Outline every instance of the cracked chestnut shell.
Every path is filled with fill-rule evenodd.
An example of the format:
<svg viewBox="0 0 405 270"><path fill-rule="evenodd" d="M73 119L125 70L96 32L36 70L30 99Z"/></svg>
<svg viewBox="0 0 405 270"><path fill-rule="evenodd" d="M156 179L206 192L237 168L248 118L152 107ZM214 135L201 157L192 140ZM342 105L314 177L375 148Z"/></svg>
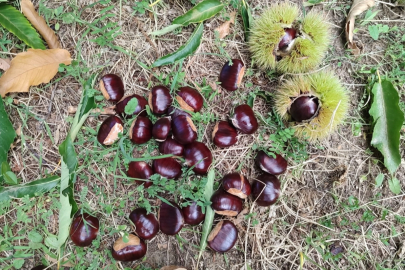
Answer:
<svg viewBox="0 0 405 270"><path fill-rule="evenodd" d="M102 76L99 83L100 90L102 93L105 99L113 102L117 102L123 98L124 94L124 85L121 79L118 75L114 74L107 74L103 76Z"/></svg>
<svg viewBox="0 0 405 270"><path fill-rule="evenodd" d="M159 152L162 154L172 154L180 157L184 155L184 145L181 144L172 138L168 137L164 142L159 143Z"/></svg>
<svg viewBox="0 0 405 270"><path fill-rule="evenodd" d="M225 89L229 91L233 91L237 90L241 83L245 70L244 64L241 60L237 59L232 59L232 65L230 65L228 61L225 63L220 73L219 78L219 82L221 82L221 86Z"/></svg>
<svg viewBox="0 0 405 270"><path fill-rule="evenodd" d="M111 145L119 139L119 138L118 134L123 132L123 123L119 117L115 116L112 115L105 119L101 125L98 131L97 140L103 145Z"/></svg>
<svg viewBox="0 0 405 270"><path fill-rule="evenodd" d="M216 213L221 215L230 216L235 216L241 212L243 207L243 204L242 199L229 193L222 189L219 189L212 195L211 200L212 204L211 206Z"/></svg>
<svg viewBox="0 0 405 270"><path fill-rule="evenodd" d="M135 94L129 96L127 96L123 98L116 104L115 111L123 117L126 118L130 116L125 113L125 108L129 101L133 99L137 99L138 100L138 104L133 114L132 115L147 116L146 110L145 109L147 104L148 104L147 100L143 97L139 95Z"/></svg>
<svg viewBox="0 0 405 270"><path fill-rule="evenodd" d="M229 147L233 145L237 142L237 130L226 121L219 121L215 126L213 131L212 133L212 137L213 143L217 146L222 148Z"/></svg>
<svg viewBox="0 0 405 270"><path fill-rule="evenodd" d="M152 135L156 141L160 142L165 141L170 133L171 129L171 119L168 117L163 117L156 121L154 125L153 124Z"/></svg>
<svg viewBox="0 0 405 270"><path fill-rule="evenodd" d="M312 96L300 96L294 100L290 106L289 112L291 116L296 122L300 122L304 121L309 120L315 116L317 116L316 115L318 111L318 106L319 102L317 97Z"/></svg>
<svg viewBox="0 0 405 270"><path fill-rule="evenodd" d="M115 260L122 261L132 261L140 259L146 254L147 250L147 246L144 241L137 236L132 234L129 234L129 240L126 244L121 236L114 244L112 250L112 255Z"/></svg>
<svg viewBox="0 0 405 270"><path fill-rule="evenodd" d="M293 28L285 28L285 33L283 37L281 39L278 45L278 51L281 53L289 54L290 53L292 48L293 42L297 35L297 31Z"/></svg>
<svg viewBox="0 0 405 270"><path fill-rule="evenodd" d="M199 92L199 91L190 87L181 87L177 93L176 99L178 102L181 108L184 110L195 112L199 112L203 106L203 102L204 102L203 98Z"/></svg>
<svg viewBox="0 0 405 270"><path fill-rule="evenodd" d="M175 158L171 157L166 157L168 158L154 159L152 165L153 171L158 174L169 179L178 179L181 175L182 174L181 165Z"/></svg>
<svg viewBox="0 0 405 270"><path fill-rule="evenodd" d="M197 204L198 203L194 201L189 205L187 206L182 208L182 212L184 219L185 223L193 226L196 225L200 224L204 219L205 218L205 214L202 211L202 207Z"/></svg>
<svg viewBox="0 0 405 270"><path fill-rule="evenodd" d="M142 208L137 208L130 213L129 218L132 221L136 228L135 231L138 236L143 239L148 240L149 240L156 236L156 235L159 231L159 223L156 218L154 214L152 213L147 214L147 213L146 209Z"/></svg>
<svg viewBox="0 0 405 270"><path fill-rule="evenodd" d="M274 204L277 200L280 194L280 183L279 179L275 176L270 174L265 173L256 178L261 181L255 180L252 184L252 192L253 198L259 206L269 206Z"/></svg>
<svg viewBox="0 0 405 270"><path fill-rule="evenodd" d="M253 134L258 128L258 122L251 107L247 104L243 104L238 106L234 108L234 113L231 119L233 125L240 131L245 134Z"/></svg>
<svg viewBox="0 0 405 270"><path fill-rule="evenodd" d="M238 231L235 225L231 221L227 220L223 220L218 223L211 232L208 237L207 242L209 247L213 250L220 253L224 253L228 251L233 248L237 240L238 236Z"/></svg>
<svg viewBox="0 0 405 270"><path fill-rule="evenodd" d="M236 173L229 173L231 174L226 174L222 179L222 186L224 190L231 194L243 199L247 198L251 193L251 186L248 180L242 174Z"/></svg>
<svg viewBox="0 0 405 270"><path fill-rule="evenodd" d="M147 163L143 161L133 161L129 163L128 167L127 176L134 178L143 179L147 180L154 174L152 169L150 165ZM151 187L150 186L154 183L151 181L147 181L135 180L135 181L138 185L142 185L143 184L145 188Z"/></svg>
<svg viewBox="0 0 405 270"><path fill-rule="evenodd" d="M285 172L287 168L287 162L281 155L277 154L275 154L275 158L266 154L263 150L260 150L257 155L256 158L256 162L259 167L265 172L269 173L270 174L277 175L281 174Z"/></svg>
<svg viewBox="0 0 405 270"><path fill-rule="evenodd" d="M137 144L141 144L145 143L151 139L152 137L152 133L153 125L150 119L146 117L140 116L138 116L132 123L130 127L129 136L130 140L134 143Z"/></svg>
<svg viewBox="0 0 405 270"><path fill-rule="evenodd" d="M190 117L183 115L179 115L177 116L172 118L172 120L171 124L173 136L175 140L182 144L188 144L194 142L197 138L197 133L196 128L192 121Z"/></svg>
<svg viewBox="0 0 405 270"><path fill-rule="evenodd" d="M178 233L182 228L184 224L184 220L183 215L178 205L170 200L170 205L164 202L162 202L162 203L159 210L158 219L159 219L160 229L164 234L169 235L174 235Z"/></svg>
<svg viewBox="0 0 405 270"><path fill-rule="evenodd" d="M97 237L99 230L99 219L86 213L75 216L73 220L71 225L69 234L71 239L74 244L78 246L83 247L91 245L92 241Z"/></svg>
<svg viewBox="0 0 405 270"><path fill-rule="evenodd" d="M184 151L184 155L186 166L190 167L194 166L193 171L197 174L203 175L207 173L208 170L212 163L212 153L204 143L198 142L197 143L196 141L189 144L185 145Z"/></svg>
<svg viewBox="0 0 405 270"><path fill-rule="evenodd" d="M153 113L156 114L160 115L166 113L169 107L172 103L172 97L171 97L169 89L168 89L164 86L156 86L151 89L151 90L148 101L150 107Z"/></svg>

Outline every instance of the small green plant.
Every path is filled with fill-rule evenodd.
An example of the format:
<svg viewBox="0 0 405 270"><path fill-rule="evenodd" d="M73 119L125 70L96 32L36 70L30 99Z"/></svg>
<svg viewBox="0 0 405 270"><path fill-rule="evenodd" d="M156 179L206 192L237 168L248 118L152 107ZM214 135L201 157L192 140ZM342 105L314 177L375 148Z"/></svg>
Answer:
<svg viewBox="0 0 405 270"><path fill-rule="evenodd" d="M137 2L135 2L133 7L131 8L134 10L134 14L138 13L141 14L145 14L146 10L148 9L149 5L148 1L144 0Z"/></svg>

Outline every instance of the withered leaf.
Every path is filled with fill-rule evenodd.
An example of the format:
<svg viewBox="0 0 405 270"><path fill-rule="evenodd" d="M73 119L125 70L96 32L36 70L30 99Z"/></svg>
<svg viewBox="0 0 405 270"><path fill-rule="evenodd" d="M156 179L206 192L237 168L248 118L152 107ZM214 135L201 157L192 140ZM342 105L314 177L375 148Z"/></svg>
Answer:
<svg viewBox="0 0 405 270"><path fill-rule="evenodd" d="M214 30L219 32L219 38L221 39L228 35L230 32L230 26L231 22L233 25L235 21L236 12L232 12L230 15L230 20L227 21Z"/></svg>
<svg viewBox="0 0 405 270"><path fill-rule="evenodd" d="M0 69L4 71L8 70L10 67L10 60L8 59L4 59L0 58Z"/></svg>

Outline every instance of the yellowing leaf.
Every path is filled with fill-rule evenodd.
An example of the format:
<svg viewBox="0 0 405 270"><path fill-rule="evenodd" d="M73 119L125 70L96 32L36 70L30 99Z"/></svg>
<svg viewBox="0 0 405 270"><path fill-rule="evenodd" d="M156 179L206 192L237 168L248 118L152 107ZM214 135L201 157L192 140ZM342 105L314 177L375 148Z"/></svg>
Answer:
<svg viewBox="0 0 405 270"><path fill-rule="evenodd" d="M237 12L232 12L230 15L230 20L227 21L214 30L219 32L219 38L221 39L228 35L230 32L230 25L231 23L234 24L236 13Z"/></svg>
<svg viewBox="0 0 405 270"><path fill-rule="evenodd" d="M48 83L56 74L58 72L59 64L63 63L67 65L71 63L70 53L66 50L62 49L51 49L47 50L35 49L27 49L29 51L18 54L11 62L11 67L0 77L0 94L3 98L8 92L28 92L30 86L37 85L44 83Z"/></svg>

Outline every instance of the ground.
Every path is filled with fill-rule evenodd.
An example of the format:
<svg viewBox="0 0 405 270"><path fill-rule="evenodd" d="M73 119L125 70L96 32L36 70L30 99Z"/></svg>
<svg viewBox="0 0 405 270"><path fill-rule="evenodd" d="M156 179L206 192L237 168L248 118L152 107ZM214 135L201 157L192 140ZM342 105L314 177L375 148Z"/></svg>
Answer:
<svg viewBox="0 0 405 270"><path fill-rule="evenodd" d="M148 243L148 254L143 260L130 263L118 263L112 259L109 250L121 232L131 232L133 228L127 219L128 213L145 201L134 183L124 175L127 165L118 146L104 147L97 143L96 132L105 116L94 113L86 122L75 143L80 160L75 188L76 202L99 218L101 222L100 237L88 248L75 247L69 239L65 251L66 265L81 269L157 269L166 265L180 265L190 269L368 269L405 269L405 194L393 195L388 186L389 172L383 167L383 158L370 144L372 129L369 116L370 94L367 87L370 69L378 68L381 74L393 80L404 103L405 83L404 45L405 11L393 2L377 2L372 11L379 11L371 21L365 22L363 13L356 23L356 39L364 46L361 55L356 58L345 49L344 24L352 1L331 1L304 8L319 10L326 14L334 37L325 59L319 68L333 70L347 89L351 99L349 116L337 132L321 142L312 144L292 139L287 141L285 152L289 162L288 171L279 177L282 183L282 192L279 201L269 208L259 207L250 199L245 200L246 216L238 218L239 238L235 248L223 255L206 250L197 265L198 247L200 243L201 226L185 227L177 237L160 234ZM157 58L174 51L189 38L195 26L190 26L156 38L148 34L170 24L172 20L192 7L193 1L162 0L142 13L139 2L127 1L85 1L33 1L35 5L51 25L55 26L63 47L71 52L74 63L48 84L32 87L30 93L8 95L14 102L6 107L18 135L9 154L10 165L19 178L25 183L60 171L58 147L68 133L73 116L69 111L70 106L77 107L83 89L80 82L92 74L117 73L123 78L127 93L146 95L152 86L163 83L170 86L177 74L177 85L190 85L205 91L206 104L201 115L195 118L200 141L206 142L213 154L217 182L226 173L239 170L251 180L261 173L254 163L256 149L277 144L269 139L271 134L278 134L285 129L272 111L271 95L279 84L290 76L260 70L252 63L239 15L231 29L231 33L220 41L213 30L227 20L237 1L231 1L221 13L204 23L203 41L197 52L180 64L146 70L144 64L149 67ZM58 232L59 188L35 198L14 199L1 204L0 228L1 252L1 270L20 265L25 270L42 263L56 269L51 240ZM240 135L236 145L228 149L220 149L211 144L211 134L215 121L227 119L233 106L244 102L256 95L253 108L260 120L260 130L252 135ZM237 92L228 92L215 85L221 68L229 56L243 60L247 68L242 87ZM9 58L27 48L11 34L3 30L1 58ZM157 155L156 143L151 141L148 146L134 147L132 156ZM275 1L248 1L256 18ZM377 41L371 38L368 29L370 25L388 25L389 33L381 33ZM178 191L162 192L158 193L162 198L182 201ZM405 187L405 167L403 161L395 176ZM153 212L157 213L158 198L148 198ZM99 95L97 99L99 108L112 106ZM401 155L404 155L404 127L401 133ZM24 261L11 257L22 250ZM375 182L379 174L385 175L382 184ZM201 177L192 176L188 181L204 181ZM215 222L224 218L216 215ZM292 1L301 6L302 2Z"/></svg>

